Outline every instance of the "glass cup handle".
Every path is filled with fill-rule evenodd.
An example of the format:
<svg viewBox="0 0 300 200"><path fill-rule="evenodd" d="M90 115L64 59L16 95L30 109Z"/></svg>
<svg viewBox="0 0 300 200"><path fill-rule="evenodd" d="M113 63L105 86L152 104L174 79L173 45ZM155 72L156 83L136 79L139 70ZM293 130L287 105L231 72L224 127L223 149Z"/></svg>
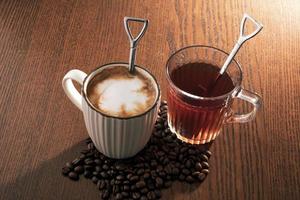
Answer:
<svg viewBox="0 0 300 200"><path fill-rule="evenodd" d="M262 102L261 97L258 95L245 89L241 89L238 94L233 98L238 98L248 102L252 104L253 105L253 109L251 112L244 114L236 114L234 113L231 115L229 117L226 121L228 123L243 123L248 122L254 119L255 116L257 111L260 109Z"/></svg>

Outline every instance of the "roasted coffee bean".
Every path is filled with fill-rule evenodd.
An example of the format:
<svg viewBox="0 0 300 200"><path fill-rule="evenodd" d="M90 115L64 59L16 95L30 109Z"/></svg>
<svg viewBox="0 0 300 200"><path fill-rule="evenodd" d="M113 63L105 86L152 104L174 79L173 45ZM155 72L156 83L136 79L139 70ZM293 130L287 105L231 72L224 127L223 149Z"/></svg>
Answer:
<svg viewBox="0 0 300 200"><path fill-rule="evenodd" d="M208 162L208 157L204 154L200 154L200 157L202 161Z"/></svg>
<svg viewBox="0 0 300 200"><path fill-rule="evenodd" d="M200 162L198 162L195 164L195 168L197 171L201 171L202 170L202 166Z"/></svg>
<svg viewBox="0 0 300 200"><path fill-rule="evenodd" d="M191 168L192 164L191 160L187 160L185 163L185 165L187 168Z"/></svg>
<svg viewBox="0 0 300 200"><path fill-rule="evenodd" d="M149 173L145 173L143 176L143 177L145 180L149 178L150 178L150 174Z"/></svg>
<svg viewBox="0 0 300 200"><path fill-rule="evenodd" d="M113 185L112 190L114 194L121 192L120 191L120 189L119 185Z"/></svg>
<svg viewBox="0 0 300 200"><path fill-rule="evenodd" d="M201 162L202 167L206 169L210 168L209 167L209 164L206 162Z"/></svg>
<svg viewBox="0 0 300 200"><path fill-rule="evenodd" d="M139 175L139 176L143 174L144 174L144 169L140 169L137 171L137 175Z"/></svg>
<svg viewBox="0 0 300 200"><path fill-rule="evenodd" d="M185 180L185 176L182 174L179 175L179 180L182 181L184 181Z"/></svg>
<svg viewBox="0 0 300 200"><path fill-rule="evenodd" d="M129 193L124 191L120 193L122 194L122 196L126 198L127 197L129 197Z"/></svg>
<svg viewBox="0 0 300 200"><path fill-rule="evenodd" d="M155 180L156 184L156 187L161 188L162 187L164 183L162 178L158 177L157 176Z"/></svg>
<svg viewBox="0 0 300 200"><path fill-rule="evenodd" d="M141 196L139 192L133 192L132 194L132 198L135 199L139 199Z"/></svg>
<svg viewBox="0 0 300 200"><path fill-rule="evenodd" d="M195 181L193 177L189 175L190 176L187 176L185 180L189 183L193 183Z"/></svg>
<svg viewBox="0 0 300 200"><path fill-rule="evenodd" d="M201 174L198 174L197 178L199 181L203 181L205 179L206 175L203 173L199 173Z"/></svg>
<svg viewBox="0 0 300 200"><path fill-rule="evenodd" d="M130 189L131 191L135 191L137 189L135 185L131 185Z"/></svg>
<svg viewBox="0 0 300 200"><path fill-rule="evenodd" d="M126 178L122 175L118 175L116 178L116 179L121 181L125 179Z"/></svg>
<svg viewBox="0 0 300 200"><path fill-rule="evenodd" d="M123 188L124 191L130 191L130 186L126 185L124 185Z"/></svg>
<svg viewBox="0 0 300 200"><path fill-rule="evenodd" d="M147 194L149 190L146 188L144 188L140 190L141 194Z"/></svg>
<svg viewBox="0 0 300 200"><path fill-rule="evenodd" d="M203 169L202 168L201 173L207 174L205 175L209 174L209 170L207 169Z"/></svg>
<svg viewBox="0 0 300 200"><path fill-rule="evenodd" d="M152 191L151 191L147 193L147 197L149 200L153 200L156 199L156 196L154 192Z"/></svg>
<svg viewBox="0 0 300 200"><path fill-rule="evenodd" d="M86 149L84 150L83 150L79 153L86 154L90 152L90 151Z"/></svg>
<svg viewBox="0 0 300 200"><path fill-rule="evenodd" d="M106 164L105 163L102 167L103 170L108 170L109 168L110 167Z"/></svg>
<svg viewBox="0 0 300 200"><path fill-rule="evenodd" d="M131 176L129 180L132 182L136 182L140 179L139 178L138 176L132 176L132 178Z"/></svg>
<svg viewBox="0 0 300 200"><path fill-rule="evenodd" d="M140 181L136 183L136 188L139 189L143 188L147 185L146 184L144 181Z"/></svg>
<svg viewBox="0 0 300 200"><path fill-rule="evenodd" d="M105 189L106 187L106 182L103 180L98 180L97 185L98 189L101 190Z"/></svg>
<svg viewBox="0 0 300 200"><path fill-rule="evenodd" d="M209 158L210 158L212 153L208 150L207 150L203 153Z"/></svg>
<svg viewBox="0 0 300 200"><path fill-rule="evenodd" d="M98 180L99 179L95 176L92 177L92 182L96 184L97 184Z"/></svg>
<svg viewBox="0 0 300 200"><path fill-rule="evenodd" d="M87 171L84 172L84 177L87 178L91 178L93 176L92 173L93 172Z"/></svg>
<svg viewBox="0 0 300 200"><path fill-rule="evenodd" d="M156 171L153 170L149 173L151 173L151 177L154 178L156 178L158 176L156 172Z"/></svg>
<svg viewBox="0 0 300 200"><path fill-rule="evenodd" d="M84 167L79 165L80 166L75 167L74 170L77 174L82 174L84 171Z"/></svg>
<svg viewBox="0 0 300 200"><path fill-rule="evenodd" d="M90 165L84 165L84 170L92 171L94 167Z"/></svg>
<svg viewBox="0 0 300 200"><path fill-rule="evenodd" d="M184 175L189 175L190 174L190 170L189 170L185 168L184 169L183 167L182 172Z"/></svg>
<svg viewBox="0 0 300 200"><path fill-rule="evenodd" d="M121 193L117 193L115 196L115 198L116 200L120 200L124 198L123 197Z"/></svg>
<svg viewBox="0 0 300 200"><path fill-rule="evenodd" d="M195 155L196 153L197 152L193 149L189 149L188 152L189 155Z"/></svg>
<svg viewBox="0 0 300 200"><path fill-rule="evenodd" d="M94 165L94 161L92 159L88 158L89 159L85 159L85 161L84 161L86 165Z"/></svg>
<svg viewBox="0 0 300 200"><path fill-rule="evenodd" d="M102 196L101 194L102 199L107 200L105 199L109 199L110 195L110 192L107 190L105 190L102 194Z"/></svg>
<svg viewBox="0 0 300 200"><path fill-rule="evenodd" d="M102 164L101 160L99 159L95 159L94 162L95 164L100 165Z"/></svg>
<svg viewBox="0 0 300 200"><path fill-rule="evenodd" d="M62 168L62 174L66 176L68 175L71 170L69 167L66 166Z"/></svg>
<svg viewBox="0 0 300 200"><path fill-rule="evenodd" d="M81 161L81 159L77 158L72 161L72 165L75 166L79 165Z"/></svg>
<svg viewBox="0 0 300 200"><path fill-rule="evenodd" d="M71 169L73 169L73 164L72 164L69 162L68 162L64 165L67 167Z"/></svg>
<svg viewBox="0 0 300 200"><path fill-rule="evenodd" d="M181 146L180 153L183 153L187 151L188 149L188 147L183 146L182 148Z"/></svg>
<svg viewBox="0 0 300 200"><path fill-rule="evenodd" d="M79 180L79 177L77 173L70 171L72 172L69 172L68 176L71 180L75 180L75 181Z"/></svg>

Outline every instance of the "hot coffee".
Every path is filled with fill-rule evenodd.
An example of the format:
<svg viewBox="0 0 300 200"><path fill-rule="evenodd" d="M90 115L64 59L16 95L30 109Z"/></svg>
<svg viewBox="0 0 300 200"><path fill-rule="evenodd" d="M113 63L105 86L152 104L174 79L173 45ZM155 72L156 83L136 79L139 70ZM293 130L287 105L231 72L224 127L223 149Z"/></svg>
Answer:
<svg viewBox="0 0 300 200"><path fill-rule="evenodd" d="M157 94L157 89L153 80L151 80L148 74L138 68L137 67L133 74L129 73L128 67L123 66L113 66L115 67L106 68L96 75L90 82L87 89L87 95L90 102L96 109L105 114L110 116L126 118L142 114L143 113L152 107L155 102Z"/></svg>

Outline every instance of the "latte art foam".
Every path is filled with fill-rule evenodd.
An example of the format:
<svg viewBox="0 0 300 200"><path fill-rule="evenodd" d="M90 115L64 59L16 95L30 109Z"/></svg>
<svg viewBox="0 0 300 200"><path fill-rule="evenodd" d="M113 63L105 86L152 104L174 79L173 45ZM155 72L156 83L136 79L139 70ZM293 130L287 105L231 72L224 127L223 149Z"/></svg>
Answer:
<svg viewBox="0 0 300 200"><path fill-rule="evenodd" d="M136 70L134 75L130 74L126 67L118 66L119 67L107 68L102 71L92 79L89 85L88 90L88 97L93 106L102 112L108 115L118 117L129 117L141 114L150 108L154 103L156 95L156 91L151 80Z"/></svg>

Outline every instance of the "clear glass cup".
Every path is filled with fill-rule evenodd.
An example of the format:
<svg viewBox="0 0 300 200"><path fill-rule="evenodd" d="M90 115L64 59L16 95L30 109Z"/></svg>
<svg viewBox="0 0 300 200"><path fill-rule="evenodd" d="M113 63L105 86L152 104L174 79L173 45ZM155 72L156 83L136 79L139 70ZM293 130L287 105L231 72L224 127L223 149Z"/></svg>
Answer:
<svg viewBox="0 0 300 200"><path fill-rule="evenodd" d="M223 64L228 56L228 53L214 47L199 45L185 47L179 50L172 55L167 62L166 66L167 88L168 114L168 123L171 131L175 133L180 140L193 144L203 144L208 143L215 139L219 133L224 123L242 123L250 121L255 117L257 111L261 105L261 98L256 94L242 88L241 84L243 75L240 64L235 59L231 62L226 71L233 83L234 87L231 91L220 96L208 97L197 96L181 89L180 86L176 85L170 76L174 70L186 64L195 62L211 64L221 68ZM233 101L236 98L252 103L253 107L252 111L246 114L235 114L231 109ZM200 77L199 74L192 74L192 76ZM179 78L188 79L193 77L183 77L185 76Z"/></svg>

